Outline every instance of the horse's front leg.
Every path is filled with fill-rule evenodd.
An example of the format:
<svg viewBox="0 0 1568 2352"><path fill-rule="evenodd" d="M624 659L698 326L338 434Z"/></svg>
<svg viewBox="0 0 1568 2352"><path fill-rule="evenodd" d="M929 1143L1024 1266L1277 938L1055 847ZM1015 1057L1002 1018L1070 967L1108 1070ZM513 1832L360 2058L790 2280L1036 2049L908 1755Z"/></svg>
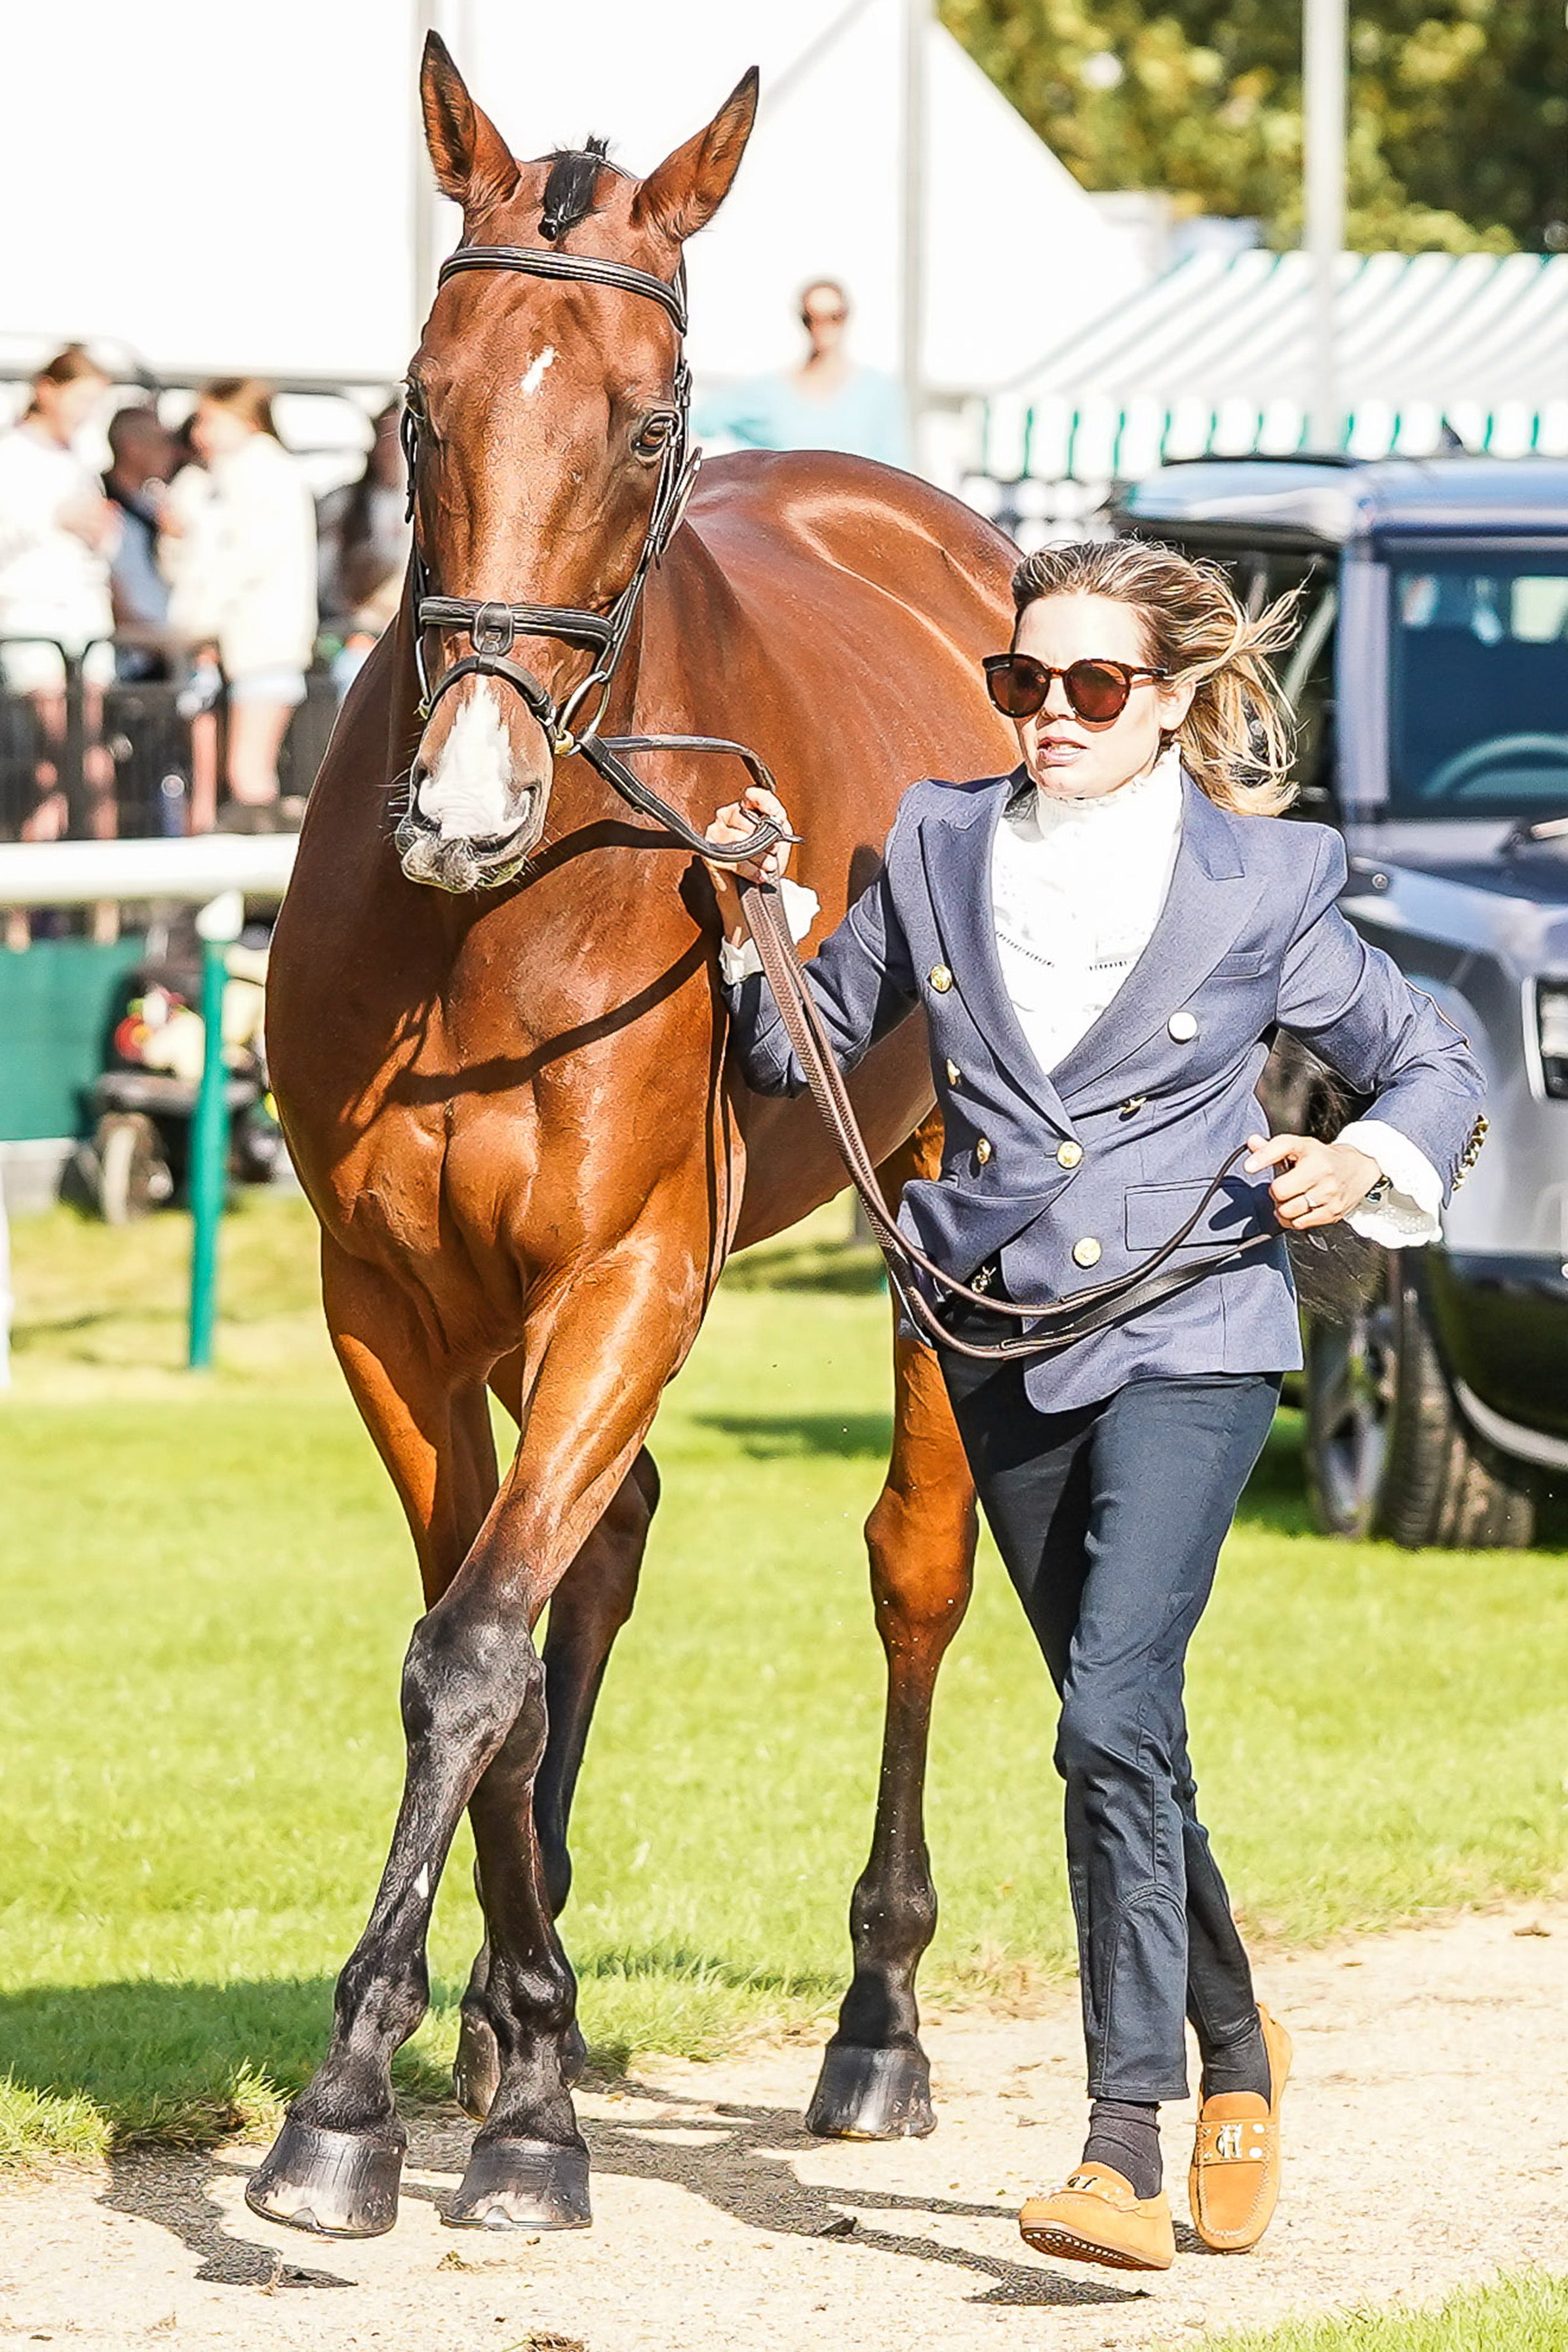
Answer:
<svg viewBox="0 0 1568 2352"><path fill-rule="evenodd" d="M887 1708L871 1855L851 1897L850 1919L855 1969L806 2117L808 2128L824 2137L874 2137L925 2135L934 2127L928 2063L920 2041L914 1977L936 1927L937 1902L924 1835L923 1796L931 1706L937 1674L970 1598L976 1531L973 1489L939 1369L931 1354L910 1340L895 1341L895 1427L886 1484L866 1526L876 1620L888 1663ZM940 1129L927 1127L879 1174L891 1202L910 1174L930 1172L931 1156L940 1150Z"/></svg>
<svg viewBox="0 0 1568 2352"><path fill-rule="evenodd" d="M571 1806L596 1701L614 1642L631 1614L659 1487L658 1472L646 1449L638 1454L612 1501L552 1595L542 1654L546 1682L547 1743L534 1785L533 1808L548 1898L557 1920L565 1905L573 1874L567 1840ZM500 2081L500 2053L486 2006L490 1947L486 1934L465 1994L453 2084L458 2101L476 2121L485 2120ZM503 1779L510 1770L505 1749L489 1771ZM475 1802L484 1798L486 1783L482 1780Z"/></svg>
<svg viewBox="0 0 1568 2352"><path fill-rule="evenodd" d="M391 2056L420 2020L428 1996L423 1949L438 1879L463 1810L472 1801L478 1861L490 1948L484 2004L500 2057L497 2093L449 2219L557 2227L587 2221L586 2157L569 2093L576 2050L574 1982L553 1927L532 1816L532 1788L546 1738L545 1675L530 1629L618 1487L638 1450L663 1387L699 1321L700 1251L671 1259L648 1245L587 1268L533 1322L527 1337L534 1372L520 1452L459 1572L415 1630L405 1664L402 1703L408 1759L404 1796L372 1916L338 1983L335 2031L326 2060L298 2101L251 2190L259 2210L312 2226L307 2212L281 2213L271 2189L332 2161L348 2170L381 2160L388 2145L385 2090Z"/></svg>
<svg viewBox="0 0 1568 2352"><path fill-rule="evenodd" d="M247 2189L247 2202L265 2216L331 2235L355 2237L380 2233L395 2222L405 2133L395 2108L390 2075L391 2056L422 2016L426 1999L424 1947L438 1864L445 1800L425 1763L435 1736L416 1670L404 1685L410 1744L409 1783L393 1855L367 1933L339 1982L330 2056L294 2104L279 2138ZM322 1245L323 1299L334 1346L354 1399L399 1493L415 1538L426 1604L433 1610L449 1586L494 1505L499 1485L484 1382L436 1351L408 1294L389 1276L326 1241Z"/></svg>

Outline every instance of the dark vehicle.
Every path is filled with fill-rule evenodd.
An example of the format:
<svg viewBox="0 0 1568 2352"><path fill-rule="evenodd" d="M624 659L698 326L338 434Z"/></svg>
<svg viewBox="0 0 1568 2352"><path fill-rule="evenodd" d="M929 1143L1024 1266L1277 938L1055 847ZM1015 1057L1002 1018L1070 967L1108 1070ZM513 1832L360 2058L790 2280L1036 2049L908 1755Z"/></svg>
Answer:
<svg viewBox="0 0 1568 2352"><path fill-rule="evenodd" d="M1286 587L1303 586L1303 628L1281 671L1300 730L1300 814L1342 828L1352 858L1344 911L1464 1031L1487 1072L1490 1136L1445 1215L1441 1244L1380 1255L1376 1292L1352 1325L1307 1322L1303 1390L1310 1483L1320 1524L1336 1534L1381 1533L1408 1545L1521 1544L1531 1539L1543 1488L1568 1467L1568 464L1458 458L1206 461L1168 467L1119 497L1114 527L1224 561L1253 609ZM1310 1057L1289 1046L1273 1056L1265 1088L1276 1125L1323 1132L1328 1094Z"/></svg>

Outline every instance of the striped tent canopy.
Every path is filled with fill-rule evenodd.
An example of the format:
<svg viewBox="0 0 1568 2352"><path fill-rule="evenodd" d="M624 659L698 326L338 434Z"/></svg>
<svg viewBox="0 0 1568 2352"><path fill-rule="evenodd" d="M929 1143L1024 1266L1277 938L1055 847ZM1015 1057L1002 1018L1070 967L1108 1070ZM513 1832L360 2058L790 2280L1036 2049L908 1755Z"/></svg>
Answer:
<svg viewBox="0 0 1568 2352"><path fill-rule="evenodd" d="M1196 255L1061 342L1016 383L973 409L973 471L995 480L1097 480L1132 478L1172 457L1289 452L1304 445L1310 366L1311 282L1305 254L1251 251L1234 256ZM1360 456L1428 452L1456 436L1471 449L1568 454L1568 256L1342 256L1336 293L1338 385L1344 411L1341 445Z"/></svg>

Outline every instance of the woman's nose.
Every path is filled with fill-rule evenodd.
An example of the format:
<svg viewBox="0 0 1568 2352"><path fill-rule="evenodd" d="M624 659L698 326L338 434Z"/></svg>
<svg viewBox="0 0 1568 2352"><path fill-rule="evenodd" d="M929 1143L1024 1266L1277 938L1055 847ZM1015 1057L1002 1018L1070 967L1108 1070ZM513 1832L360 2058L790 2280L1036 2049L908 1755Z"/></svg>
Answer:
<svg viewBox="0 0 1568 2352"><path fill-rule="evenodd" d="M1072 703L1067 692L1065 680L1060 675L1054 675L1049 678L1046 698L1040 710L1043 717L1073 716Z"/></svg>

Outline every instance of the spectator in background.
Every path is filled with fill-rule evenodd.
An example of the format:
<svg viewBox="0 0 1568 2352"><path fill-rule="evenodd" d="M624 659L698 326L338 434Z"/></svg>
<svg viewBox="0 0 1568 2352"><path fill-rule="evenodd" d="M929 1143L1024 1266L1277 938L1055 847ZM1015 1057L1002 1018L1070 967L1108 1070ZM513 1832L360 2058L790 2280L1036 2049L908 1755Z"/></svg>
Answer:
<svg viewBox="0 0 1568 2352"><path fill-rule="evenodd" d="M279 808L278 757L293 712L303 699L317 626L315 509L304 472L279 444L268 386L255 379L221 379L203 388L191 424L191 444L210 478L210 496L179 503L182 530L170 536L171 627L197 653L215 650L228 688L226 774L229 800L217 813L221 828L253 832L272 830L299 812Z"/></svg>
<svg viewBox="0 0 1568 2352"><path fill-rule="evenodd" d="M65 737L67 657L82 661L87 750L83 764L92 829L100 837L113 834L112 764L101 745L101 689L113 677L110 562L118 541L118 520L92 470L79 453L76 442L109 388L109 378L79 344L61 349L34 380L30 404L18 425L0 436L0 676L11 692L30 698L38 719L41 755L36 768L37 802L21 824L25 839L56 839L66 832L68 814L57 761Z"/></svg>
<svg viewBox="0 0 1568 2352"><path fill-rule="evenodd" d="M116 652L117 676L125 680L144 680L167 677L168 667L164 645L170 590L158 561L158 546L168 485L181 458L178 445L151 405L140 404L119 410L107 427L111 463L103 479L104 491L121 521L119 543L110 566L114 623L121 639Z"/></svg>
<svg viewBox="0 0 1568 2352"><path fill-rule="evenodd" d="M905 468L911 463L910 435L901 390L891 378L852 362L845 347L849 308L845 289L836 280L821 279L807 286L801 296L800 320L808 338L808 351L798 368L726 388L698 404L692 423L699 436L723 435L745 446L770 449L825 449L858 455Z"/></svg>
<svg viewBox="0 0 1568 2352"><path fill-rule="evenodd" d="M320 516L321 540L321 603L323 620L343 641L331 672L340 695L346 690L374 645L394 619L402 593L411 541L405 467L400 438L402 402L393 401L375 417L372 445L359 478L322 501Z"/></svg>

